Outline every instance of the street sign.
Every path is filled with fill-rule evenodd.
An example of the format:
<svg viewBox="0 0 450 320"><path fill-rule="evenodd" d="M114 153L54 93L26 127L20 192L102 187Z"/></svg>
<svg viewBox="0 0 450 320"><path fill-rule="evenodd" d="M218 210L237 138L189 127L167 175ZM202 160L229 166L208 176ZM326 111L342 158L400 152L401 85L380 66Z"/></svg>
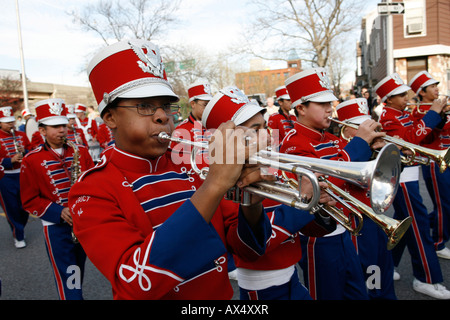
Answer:
<svg viewBox="0 0 450 320"><path fill-rule="evenodd" d="M378 12L379 15L398 14L404 14L405 9L404 4L405 3L399 2L392 2L388 3L384 2L385 3L379 3L377 4Z"/></svg>
<svg viewBox="0 0 450 320"><path fill-rule="evenodd" d="M179 68L180 70L184 70L193 69L195 66L195 59L188 59L190 60L185 60L180 62L179 64Z"/></svg>

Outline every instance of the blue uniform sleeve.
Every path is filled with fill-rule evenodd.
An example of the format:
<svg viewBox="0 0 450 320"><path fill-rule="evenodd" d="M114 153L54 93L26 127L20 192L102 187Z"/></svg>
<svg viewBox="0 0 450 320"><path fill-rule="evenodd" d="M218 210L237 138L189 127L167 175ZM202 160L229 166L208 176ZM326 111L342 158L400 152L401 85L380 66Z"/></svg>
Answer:
<svg viewBox="0 0 450 320"><path fill-rule="evenodd" d="M1 163L2 166L6 169L11 169L13 168L13 164L12 163L11 158L4 158Z"/></svg>
<svg viewBox="0 0 450 320"><path fill-rule="evenodd" d="M267 243L270 238L272 230L271 229L271 224L267 216L264 212L261 214L261 218L258 222L257 226L251 228L244 216L240 205L239 207L238 222L238 233L239 237L244 243L255 251L259 256L265 253Z"/></svg>
<svg viewBox="0 0 450 320"><path fill-rule="evenodd" d="M47 209L44 214L40 217L41 219L49 222L56 223L56 224L61 222L61 213L64 208L64 207L58 204L54 203L52 203Z"/></svg>
<svg viewBox="0 0 450 320"><path fill-rule="evenodd" d="M436 112L431 110L430 109L422 119L427 127L430 128L434 128L439 125L442 120L441 116Z"/></svg>
<svg viewBox="0 0 450 320"><path fill-rule="evenodd" d="M156 231L149 257L149 263L164 269L173 271L185 278L189 278L211 268L211 262L227 252L222 240L212 225L207 223L199 213L190 200L186 200Z"/></svg>
<svg viewBox="0 0 450 320"><path fill-rule="evenodd" d="M351 161L367 161L371 158L372 154L372 151L368 143L363 139L359 137L354 137L344 148L344 149L348 154L350 157Z"/></svg>

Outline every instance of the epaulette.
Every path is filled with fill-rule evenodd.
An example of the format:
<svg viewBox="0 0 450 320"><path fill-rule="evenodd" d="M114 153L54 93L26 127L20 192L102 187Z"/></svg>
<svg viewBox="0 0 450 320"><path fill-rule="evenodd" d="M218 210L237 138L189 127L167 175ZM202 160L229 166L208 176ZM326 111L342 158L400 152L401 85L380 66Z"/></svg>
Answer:
<svg viewBox="0 0 450 320"><path fill-rule="evenodd" d="M87 176L93 172L99 171L100 170L106 167L107 163L108 163L107 159L105 155L103 155L98 163L93 167L89 169L82 173L78 180L77 180L78 182L81 181Z"/></svg>
<svg viewBox="0 0 450 320"><path fill-rule="evenodd" d="M43 149L42 145L41 145L36 148L28 152L24 157L25 158L31 155L39 152Z"/></svg>

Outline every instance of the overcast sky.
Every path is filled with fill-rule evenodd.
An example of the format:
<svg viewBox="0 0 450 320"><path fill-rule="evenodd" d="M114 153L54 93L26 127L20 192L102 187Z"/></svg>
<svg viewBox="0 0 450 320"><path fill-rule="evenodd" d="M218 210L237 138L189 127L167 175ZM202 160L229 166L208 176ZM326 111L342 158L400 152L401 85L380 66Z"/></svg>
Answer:
<svg viewBox="0 0 450 320"><path fill-rule="evenodd" d="M74 9L79 9L93 0L19 0L19 8L26 76L32 81L76 85L88 85L87 75L82 71L93 48L102 45L102 41L93 33L82 32L65 12ZM171 32L170 37L174 43L184 41L202 46L205 50L224 49L236 38L243 23L251 13L251 8L241 0L184 0L180 9L180 18L184 22L183 26ZM0 0L0 69L21 70L15 0ZM367 2L367 11L376 9L376 3L381 1L371 0Z"/></svg>

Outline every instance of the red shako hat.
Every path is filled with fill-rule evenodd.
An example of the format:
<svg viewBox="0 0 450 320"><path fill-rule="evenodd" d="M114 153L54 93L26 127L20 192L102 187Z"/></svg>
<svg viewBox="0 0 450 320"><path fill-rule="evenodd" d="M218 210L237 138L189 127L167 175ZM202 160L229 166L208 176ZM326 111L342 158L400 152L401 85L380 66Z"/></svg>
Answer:
<svg viewBox="0 0 450 320"><path fill-rule="evenodd" d="M411 89L409 86L405 85L403 81L397 73L393 73L380 81L374 88L375 91L380 98L382 102L385 102L387 98L396 95L406 92Z"/></svg>
<svg viewBox="0 0 450 320"><path fill-rule="evenodd" d="M50 99L42 100L35 104L36 118L39 124L50 125L63 125L68 124L68 120L66 116L66 111L65 104L63 99L55 98Z"/></svg>
<svg viewBox="0 0 450 320"><path fill-rule="evenodd" d="M206 129L218 128L221 123L231 120L235 123L236 126L240 125L255 115L260 112L264 113L266 109L259 106L257 102L250 101L249 99L241 90L234 86L229 86L220 90L207 105L202 116L202 124Z"/></svg>
<svg viewBox="0 0 450 320"><path fill-rule="evenodd" d="M74 112L84 112L84 114L87 110L87 107L85 105L80 103L76 103L75 106Z"/></svg>
<svg viewBox="0 0 450 320"><path fill-rule="evenodd" d="M65 106L66 108L66 114L67 118L75 118L77 117L75 113L75 105L69 104L71 105L67 105Z"/></svg>
<svg viewBox="0 0 450 320"><path fill-rule="evenodd" d="M367 99L363 98L357 98L355 99L351 99L343 102L336 106L336 110L338 117L339 121L346 121L354 124L358 124L358 125L371 118L369 111Z"/></svg>
<svg viewBox="0 0 450 320"><path fill-rule="evenodd" d="M172 98L173 102L177 102L179 98L173 91L172 86L169 84L161 57L159 47L149 41L137 39L131 39L118 42L105 48L96 55L91 61L88 67L89 79L97 102L100 115L104 110L106 106L117 98L142 98L151 97L168 96Z"/></svg>
<svg viewBox="0 0 450 320"><path fill-rule="evenodd" d="M5 122L3 123L12 122L16 120L14 114L13 115L13 110L11 106L7 106L3 107L0 107L0 122Z"/></svg>
<svg viewBox="0 0 450 320"><path fill-rule="evenodd" d="M290 100L290 96L289 95L286 87L285 86L281 86L275 89L275 91L276 99L278 100L283 99Z"/></svg>
<svg viewBox="0 0 450 320"><path fill-rule="evenodd" d="M209 84L204 82L199 82L201 83L196 83L188 87L188 91L189 101L190 102L196 99L208 101L212 99L213 97L211 92L211 88Z"/></svg>
<svg viewBox="0 0 450 320"><path fill-rule="evenodd" d="M439 84L439 81L435 80L427 71L421 71L414 76L409 83L409 85L416 95L420 94L419 93L423 88L433 84Z"/></svg>
<svg viewBox="0 0 450 320"><path fill-rule="evenodd" d="M316 102L329 102L338 100L333 93L328 76L324 68L312 68L293 75L285 81L286 87L292 102L292 108L294 108L298 105L309 101Z"/></svg>

